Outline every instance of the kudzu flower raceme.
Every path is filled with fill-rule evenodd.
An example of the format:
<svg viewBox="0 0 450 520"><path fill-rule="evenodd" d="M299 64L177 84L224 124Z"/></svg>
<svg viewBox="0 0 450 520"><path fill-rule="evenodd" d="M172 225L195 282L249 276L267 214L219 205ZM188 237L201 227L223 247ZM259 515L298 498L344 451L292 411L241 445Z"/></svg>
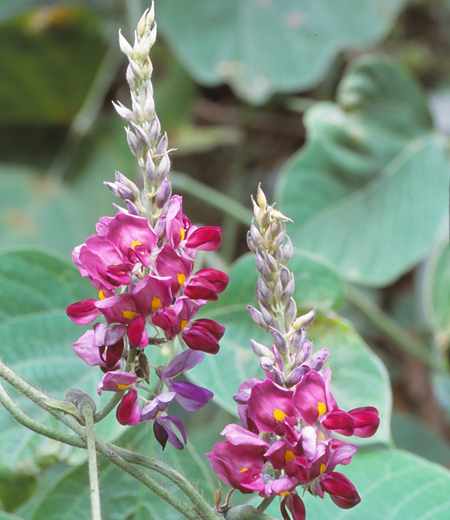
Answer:
<svg viewBox="0 0 450 520"><path fill-rule="evenodd" d="M208 455L213 469L224 482L245 494L257 492L263 498L279 496L281 513L284 519L305 520L306 510L301 497L305 491L322 498L327 493L336 505L344 509L352 508L360 502L360 497L351 481L336 469L337 465L348 465L358 448L333 437L334 432L347 436L370 437L376 433L379 423L378 410L371 406L347 411L340 410L331 392L331 369L323 366L329 354L326 348L314 353L311 342L307 339L305 327L314 321L315 310L297 318L297 305L292 297L295 285L294 278L287 265L293 253L292 245L285 231L286 218L272 206L268 206L265 195L259 186L257 201L253 201L255 218L248 234L248 245L255 254L259 278L255 292L260 309L249 306L251 317L265 331L270 334L270 347L251 339L251 347L259 359L266 379L253 378L242 383L235 397L242 426L230 424L221 432L227 440L217 443Z"/></svg>
<svg viewBox="0 0 450 520"><path fill-rule="evenodd" d="M134 425L142 421L151 421L156 438L164 448L167 441L180 450L186 442L186 435L180 420L166 411L170 403L176 401L188 411L196 411L214 397L210 390L184 381L176 381L178 376L202 362L206 354L216 354L226 328L211 319L196 319L197 312L209 301L215 301L227 286L230 277L219 270L208 268L196 270L195 256L197 251L215 251L221 244L221 229L215 226L197 227L184 215L181 196L173 195L169 177L170 164L167 135L163 134L155 109L151 79L152 68L149 52L156 38L153 7L144 13L138 25L133 46L120 34L120 47L128 58L127 80L130 88L131 110L120 103L114 104L118 113L127 123L126 136L131 151L136 158L142 173L144 187L142 191L122 173L116 172L115 182L104 182L114 195L125 202L126 207L115 205L117 215L100 217L95 233L73 251L72 257L82 276L89 279L99 296L75 303L66 308L68 316L79 325L95 324L73 344L74 352L90 366L99 366L105 375L98 386L98 392L109 391L122 395L116 416L121 425ZM164 345L170 350L171 358L166 366L153 365L154 351ZM152 369L160 382L149 387L144 397L137 391L155 376L149 377ZM177 337L184 350L177 353L174 342Z"/></svg>

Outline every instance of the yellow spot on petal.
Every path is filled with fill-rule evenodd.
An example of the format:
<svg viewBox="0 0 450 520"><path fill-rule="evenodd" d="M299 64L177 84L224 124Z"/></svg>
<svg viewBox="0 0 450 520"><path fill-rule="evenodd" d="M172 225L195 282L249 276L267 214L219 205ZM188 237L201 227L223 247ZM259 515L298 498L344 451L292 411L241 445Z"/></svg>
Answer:
<svg viewBox="0 0 450 520"><path fill-rule="evenodd" d="M184 240L185 236L185 230L182 228L180 228L181 238L181 240Z"/></svg>
<svg viewBox="0 0 450 520"><path fill-rule="evenodd" d="M183 330L186 326L188 322L186 321L188 320L181 320L181 330Z"/></svg>
<svg viewBox="0 0 450 520"><path fill-rule="evenodd" d="M245 467L241 469L240 468L240 472L243 472L248 470L249 469Z"/></svg>
<svg viewBox="0 0 450 520"><path fill-rule="evenodd" d="M319 401L318 406L319 417L324 414L327 410L325 403Z"/></svg>
<svg viewBox="0 0 450 520"><path fill-rule="evenodd" d="M320 473L318 474L322 474L325 471L326 467L326 466L323 462L320 466Z"/></svg>
<svg viewBox="0 0 450 520"><path fill-rule="evenodd" d="M133 249L136 247L134 246L141 245L143 244L139 241L133 241L131 247L131 249Z"/></svg>
<svg viewBox="0 0 450 520"><path fill-rule="evenodd" d="M129 388L129 386L130 386L132 385L117 384L118 389L121 390L125 390Z"/></svg>
<svg viewBox="0 0 450 520"><path fill-rule="evenodd" d="M100 290L98 294L99 294L100 301L101 300L102 300L106 298L102 290Z"/></svg>
<svg viewBox="0 0 450 520"><path fill-rule="evenodd" d="M125 311L123 310L121 311L125 319L129 319L131 320L137 314L133 311Z"/></svg>
<svg viewBox="0 0 450 520"><path fill-rule="evenodd" d="M293 461L295 458L295 456L293 452L289 450L287 450L285 454L285 461Z"/></svg>
<svg viewBox="0 0 450 520"><path fill-rule="evenodd" d="M158 308L162 307L162 303L160 299L154 296L153 297L151 307L151 311L152 311Z"/></svg>
<svg viewBox="0 0 450 520"><path fill-rule="evenodd" d="M283 491L285 492L281 492L280 495L280 496L284 496L290 494L290 491Z"/></svg>
<svg viewBox="0 0 450 520"><path fill-rule="evenodd" d="M180 287L183 284L186 279L186 276L183 274L178 274L177 276Z"/></svg>
<svg viewBox="0 0 450 520"><path fill-rule="evenodd" d="M283 421L286 416L287 418L287 414L283 411L279 409L275 409L273 414L276 421Z"/></svg>

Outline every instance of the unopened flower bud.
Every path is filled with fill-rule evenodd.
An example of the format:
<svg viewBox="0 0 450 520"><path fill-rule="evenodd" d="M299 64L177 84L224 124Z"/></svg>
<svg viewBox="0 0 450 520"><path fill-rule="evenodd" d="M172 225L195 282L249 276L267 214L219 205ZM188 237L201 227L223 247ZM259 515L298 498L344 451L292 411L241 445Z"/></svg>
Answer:
<svg viewBox="0 0 450 520"><path fill-rule="evenodd" d="M310 371L309 367L305 365L303 365L293 369L284 380L284 382L287 388L289 388L297 384L301 380L304 375Z"/></svg>
<svg viewBox="0 0 450 520"><path fill-rule="evenodd" d="M133 92L131 92L132 108L133 113L135 117L135 120L142 122L144 119L144 114L142 108L136 98Z"/></svg>
<svg viewBox="0 0 450 520"><path fill-rule="evenodd" d="M287 237L286 242L282 249L282 257L281 262L283 265L287 265L291 259L293 255L293 246L291 241L289 237Z"/></svg>
<svg viewBox="0 0 450 520"><path fill-rule="evenodd" d="M133 50L132 46L130 44L122 34L120 28L119 30L119 45L122 52L128 57L132 54Z"/></svg>
<svg viewBox="0 0 450 520"><path fill-rule="evenodd" d="M262 273L266 270L264 269L268 269L265 264L262 256L258 250L257 250L255 254L256 254L255 259L255 264L257 269L259 273L264 274Z"/></svg>
<svg viewBox="0 0 450 520"><path fill-rule="evenodd" d="M293 298L291 298L286 308L285 313L285 321L287 326L290 326L293 322L297 313L297 306Z"/></svg>
<svg viewBox="0 0 450 520"><path fill-rule="evenodd" d="M278 265L276 261L271 254L270 254L266 252L265 257L264 259L269 268L272 272L276 272L278 269Z"/></svg>
<svg viewBox="0 0 450 520"><path fill-rule="evenodd" d="M282 387L284 387L284 377L282 372L274 365L271 372L273 382L277 384Z"/></svg>
<svg viewBox="0 0 450 520"><path fill-rule="evenodd" d="M253 321L264 330L269 333L269 329L264 320L261 312L249 305L247 308Z"/></svg>
<svg viewBox="0 0 450 520"><path fill-rule="evenodd" d="M300 365L306 362L311 355L312 351L312 342L304 338L305 334L306 333L302 333L300 334L304 337L301 343L301 347L296 357L295 363L296 365ZM297 332L303 331L306 329L301 329ZM292 343L291 341L291 345L292 347Z"/></svg>
<svg viewBox="0 0 450 520"><path fill-rule="evenodd" d="M307 364L310 366L311 370L319 371L320 370L327 359L329 355L329 352L327 348L324 348L319 351L313 354L311 361Z"/></svg>
<svg viewBox="0 0 450 520"><path fill-rule="evenodd" d="M116 213L124 213L128 214L128 211L124 208L114 203L112 204L116 211Z"/></svg>
<svg viewBox="0 0 450 520"><path fill-rule="evenodd" d="M149 8L147 8L144 12L139 21L137 25L137 35L141 37L147 29L147 16L149 12Z"/></svg>
<svg viewBox="0 0 450 520"><path fill-rule="evenodd" d="M279 275L284 290L292 277L291 272L284 265L280 265L280 270Z"/></svg>
<svg viewBox="0 0 450 520"><path fill-rule="evenodd" d="M284 229L282 231L273 238L270 249L273 250L278 250L283 243L285 239L286 233Z"/></svg>
<svg viewBox="0 0 450 520"><path fill-rule="evenodd" d="M261 357L260 360L260 365L262 369L266 372L270 372L272 370L275 363L274 359L273 359L266 357Z"/></svg>
<svg viewBox="0 0 450 520"><path fill-rule="evenodd" d="M143 149L147 149L151 147L151 144L148 136L142 128L138 124L137 126L134 122L130 122L131 125L137 138Z"/></svg>
<svg viewBox="0 0 450 520"><path fill-rule="evenodd" d="M262 211L263 210L264 211L267 205L267 200L263 191L261 187L261 183L259 183L257 190L257 194L256 199L258 204Z"/></svg>
<svg viewBox="0 0 450 520"><path fill-rule="evenodd" d="M282 304L286 306L289 300L293 295L295 288L295 280L293 276L284 291L282 298Z"/></svg>
<svg viewBox="0 0 450 520"><path fill-rule="evenodd" d="M257 222L259 222L261 217L262 217L263 212L257 203L254 199L252 195L251 198L251 199L253 207L253 213L255 218Z"/></svg>
<svg viewBox="0 0 450 520"><path fill-rule="evenodd" d="M130 122L134 120L134 115L132 111L127 108L120 102L116 103L113 100L112 103L116 111L121 118L128 122Z"/></svg>
<svg viewBox="0 0 450 520"><path fill-rule="evenodd" d="M250 234L254 242L259 246L261 246L263 241L263 238L260 232L254 224L253 221L250 227Z"/></svg>
<svg viewBox="0 0 450 520"><path fill-rule="evenodd" d="M138 83L136 74L133 71L132 67L129 64L126 71L126 79L129 86L131 90L135 90L137 87L137 83Z"/></svg>
<svg viewBox="0 0 450 520"><path fill-rule="evenodd" d="M283 296L283 289L282 284L280 279L278 279L274 290L274 299L277 303L281 301Z"/></svg>
<svg viewBox="0 0 450 520"><path fill-rule="evenodd" d="M288 352L287 353L287 348L286 341L282 333L278 330L274 328L270 330L271 334L276 348L281 355L286 356Z"/></svg>
<svg viewBox="0 0 450 520"><path fill-rule="evenodd" d="M134 193L134 198L132 197L127 197L134 202L140 195L140 192L138 188L133 182L120 172L116 171L115 175L116 181L116 183L120 184L125 187L132 191L133 195Z"/></svg>
<svg viewBox="0 0 450 520"><path fill-rule="evenodd" d="M147 152L147 157L145 169L145 174L147 182L152 186L156 184L156 167L154 163L150 152Z"/></svg>
<svg viewBox="0 0 450 520"><path fill-rule="evenodd" d="M316 314L317 309L315 308L314 308L306 314L298 317L295 321L293 325L293 328L297 330L301 328L309 325L314 321Z"/></svg>
<svg viewBox="0 0 450 520"><path fill-rule="evenodd" d="M267 347L259 343L252 339L250 339L250 343L253 351L259 357L263 357L263 356L272 360L274 360L274 356L271 350Z"/></svg>
<svg viewBox="0 0 450 520"><path fill-rule="evenodd" d="M271 233L273 237L277 237L279 234L283 232L283 227L280 221L278 220L273 220L271 223L270 227Z"/></svg>
<svg viewBox="0 0 450 520"><path fill-rule="evenodd" d="M168 153L166 152L161 158L160 162L157 169L157 176L160 181L161 182L166 178L170 170L170 161Z"/></svg>
<svg viewBox="0 0 450 520"><path fill-rule="evenodd" d="M257 251L257 246L250 234L250 231L248 231L247 234L247 244L251 252L255 253L256 255Z"/></svg>
<svg viewBox="0 0 450 520"><path fill-rule="evenodd" d="M164 179L158 192L155 202L156 206L161 209L166 205L170 198L172 193L171 183L166 179Z"/></svg>
<svg viewBox="0 0 450 520"><path fill-rule="evenodd" d="M268 327L276 328L277 327L277 323L275 319L270 312L264 305L259 302L261 310L262 315L265 323L266 323Z"/></svg>
<svg viewBox="0 0 450 520"><path fill-rule="evenodd" d="M137 157L141 157L143 150L141 145L139 141L135 135L130 129L131 128L126 127L127 141L130 149L133 154Z"/></svg>
<svg viewBox="0 0 450 520"><path fill-rule="evenodd" d="M262 229L266 229L269 226L270 222L270 218L272 209L270 206L262 215L259 221L260 225Z"/></svg>
<svg viewBox="0 0 450 520"><path fill-rule="evenodd" d="M126 200L125 202L127 206L128 210L129 213L136 216L141 216L140 210L138 208L134 203L129 200Z"/></svg>
<svg viewBox="0 0 450 520"><path fill-rule="evenodd" d="M261 277L258 277L257 288L262 298L256 298L263 303L268 306L271 306L273 302L273 297L272 293L267 285Z"/></svg>
<svg viewBox="0 0 450 520"><path fill-rule="evenodd" d="M149 136L152 142L156 142L158 139L161 132L161 125L159 120L156 114L155 114L151 123L149 134Z"/></svg>
<svg viewBox="0 0 450 520"><path fill-rule="evenodd" d="M149 88L146 89L146 94L144 106L144 113L147 120L151 120L153 118L155 111L155 104L153 96L153 94L151 93Z"/></svg>
<svg viewBox="0 0 450 520"><path fill-rule="evenodd" d="M306 331L303 327L294 333L290 341L290 351L293 353L298 353L302 347L304 341L306 337ZM306 357L302 357L303 353L297 357L296 363L299 364L303 363Z"/></svg>
<svg viewBox="0 0 450 520"><path fill-rule="evenodd" d="M155 150L156 155L162 155L167 152L168 142L168 140L167 133L164 133L159 142L156 148L156 152Z"/></svg>

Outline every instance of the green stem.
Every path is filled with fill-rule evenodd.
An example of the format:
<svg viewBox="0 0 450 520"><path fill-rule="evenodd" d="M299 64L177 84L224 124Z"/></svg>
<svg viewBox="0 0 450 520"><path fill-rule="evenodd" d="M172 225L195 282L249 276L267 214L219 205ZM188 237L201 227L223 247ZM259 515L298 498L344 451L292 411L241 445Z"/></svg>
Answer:
<svg viewBox="0 0 450 520"><path fill-rule="evenodd" d="M81 439L80 438L55 429L42 424L26 415L11 399L1 383L0 384L0 402L12 417L25 427L41 435L68 445L84 449L86 448L86 442Z"/></svg>
<svg viewBox="0 0 450 520"><path fill-rule="evenodd" d="M206 185L191 178L185 174L171 172L170 178L174 187L179 191L189 194L212 207L216 208L226 215L230 216L235 220L248 226L253 217L253 212L232 198Z"/></svg>
<svg viewBox="0 0 450 520"><path fill-rule="evenodd" d="M86 427L86 434L90 488L91 510L91 520L101 520L101 511L100 494L98 474L96 445L94 416L95 408L86 400L81 406L80 410L85 419Z"/></svg>
<svg viewBox="0 0 450 520"><path fill-rule="evenodd" d="M346 297L351 303L361 311L377 326L407 352L429 367L433 366L432 356L426 344L418 339L413 337L409 334L394 320L390 316L384 312L358 289L354 285L347 284L345 287Z"/></svg>
<svg viewBox="0 0 450 520"><path fill-rule="evenodd" d="M276 495L272 495L269 497L267 497L263 499L263 500L256 509L256 510L260 512L264 512L267 508L273 501L275 499Z"/></svg>

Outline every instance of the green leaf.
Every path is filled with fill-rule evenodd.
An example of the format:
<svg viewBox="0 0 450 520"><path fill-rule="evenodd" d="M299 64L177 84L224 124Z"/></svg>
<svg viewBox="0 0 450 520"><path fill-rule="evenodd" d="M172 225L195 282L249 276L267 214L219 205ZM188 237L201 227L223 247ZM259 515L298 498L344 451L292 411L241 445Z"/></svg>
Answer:
<svg viewBox="0 0 450 520"><path fill-rule="evenodd" d="M206 356L201 370L189 372L188 377L196 383L213 391L215 402L233 415L237 416L237 406L231 397L238 392L239 385L253 377L264 377L257 358L250 347L250 337L270 347L273 339L254 324L246 308L248 303L255 304L253 293L255 278L252 256L245 256L239 260L230 272L230 283L226 292L213 304L208 304L201 316L216 320L227 328L221 343L219 354ZM350 409L362 406L376 406L380 412L381 426L376 436L370 439L357 439L359 443L375 442L390 443L389 427L391 408L391 394L388 375L382 363L371 351L357 333L345 322L318 315L313 325L308 328L308 337L314 340L315 349L328 348L331 354L327 362L333 372L332 388L341 409ZM334 280L328 269L328 279L325 275L327 271L321 266L311 270L303 280L306 293L300 292L300 300L319 301L320 289L316 294L312 275L322 269L323 280ZM295 271L297 275L303 271L305 275L311 267L311 260L299 255L289 266L297 264L300 268ZM326 302L332 301L331 292L321 292L321 297L327 294ZM328 288L338 288L331 283ZM319 280L316 287L321 288ZM322 290L327 284L322 284Z"/></svg>
<svg viewBox="0 0 450 520"><path fill-rule="evenodd" d="M2 49L0 56L0 123L25 123L64 124L70 121L79 110L91 86L107 47L100 33L97 21L91 13L80 6L68 5L62 5L30 12L12 19L0 26L0 45Z"/></svg>
<svg viewBox="0 0 450 520"><path fill-rule="evenodd" d="M450 444L430 430L427 425L411 414L396 411L392 417L392 435L396 447L412 452L432 462L435 462L448 468L450 461Z"/></svg>
<svg viewBox="0 0 450 520"><path fill-rule="evenodd" d="M387 61L374 58L365 58L352 66L342 81L339 91L338 104L319 103L307 112L306 120L309 136L307 146L291 159L284 172L277 199L282 212L294 220L297 226L291 237L294 244L316 254L330 262L341 276L357 283L373 286L383 286L391 283L425 256L438 237L448 211L448 167L443 148L431 132L430 119L425 102L413 80Z"/></svg>
<svg viewBox="0 0 450 520"><path fill-rule="evenodd" d="M320 0L312 3L307 0L249 1L239 0L164 0L157 4L157 20L168 43L197 81L207 85L217 85L223 82L229 82L239 96L254 103L263 103L275 92L294 92L312 87L325 75L334 57L342 50L375 42L386 34L405 1L400 0L367 0L359 3L356 9L353 0Z"/></svg>
<svg viewBox="0 0 450 520"><path fill-rule="evenodd" d="M428 325L434 334L437 344L443 349L450 347L450 250L447 236L433 249L424 267L421 286L421 294L422 306Z"/></svg>
<svg viewBox="0 0 450 520"><path fill-rule="evenodd" d="M95 291L87 280L82 279L78 271L73 264L40 250L25 249L0 252L0 320L47 310L63 309L75 302L95 296Z"/></svg>

